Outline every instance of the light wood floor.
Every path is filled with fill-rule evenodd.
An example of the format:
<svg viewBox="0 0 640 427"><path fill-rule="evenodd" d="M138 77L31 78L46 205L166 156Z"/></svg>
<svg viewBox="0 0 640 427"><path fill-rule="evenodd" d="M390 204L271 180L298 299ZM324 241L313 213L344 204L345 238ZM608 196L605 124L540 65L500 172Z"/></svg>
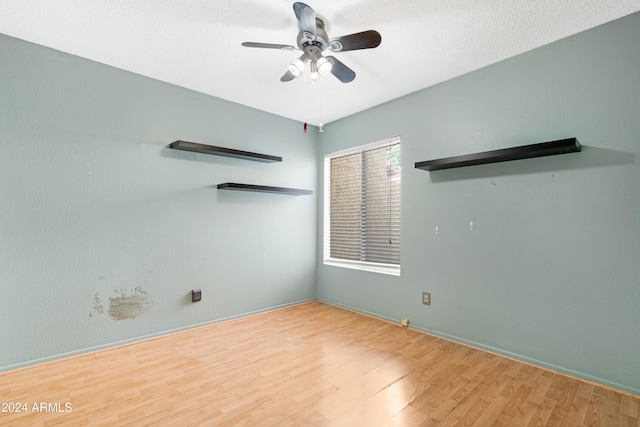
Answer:
<svg viewBox="0 0 640 427"><path fill-rule="evenodd" d="M0 374L0 402L27 403L27 412L0 413L0 425L30 426L39 425L92 426L141 425L194 426L288 426L530 426L638 426L640 398L595 385L325 304L312 302L245 318ZM36 412L42 401L51 412Z"/></svg>

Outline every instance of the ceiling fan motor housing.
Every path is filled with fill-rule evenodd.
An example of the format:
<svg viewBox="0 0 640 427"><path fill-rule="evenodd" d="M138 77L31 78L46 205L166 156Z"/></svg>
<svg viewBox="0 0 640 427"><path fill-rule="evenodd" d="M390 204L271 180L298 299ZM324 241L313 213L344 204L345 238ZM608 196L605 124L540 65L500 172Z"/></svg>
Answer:
<svg viewBox="0 0 640 427"><path fill-rule="evenodd" d="M298 34L297 41L298 47L308 55L310 59L316 59L320 58L321 54L329 45L329 38L325 30L324 22L320 19L316 17L316 35L306 31L302 31Z"/></svg>

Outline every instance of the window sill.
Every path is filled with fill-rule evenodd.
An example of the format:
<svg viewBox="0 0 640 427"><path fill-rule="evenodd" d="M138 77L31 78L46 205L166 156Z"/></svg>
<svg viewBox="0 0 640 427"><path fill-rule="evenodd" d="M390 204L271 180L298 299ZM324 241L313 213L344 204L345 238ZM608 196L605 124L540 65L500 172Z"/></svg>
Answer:
<svg viewBox="0 0 640 427"><path fill-rule="evenodd" d="M329 258L331 259L324 259L324 264L332 266L347 268L359 270L390 275L399 276L401 275L401 269L400 265L383 264L341 260Z"/></svg>

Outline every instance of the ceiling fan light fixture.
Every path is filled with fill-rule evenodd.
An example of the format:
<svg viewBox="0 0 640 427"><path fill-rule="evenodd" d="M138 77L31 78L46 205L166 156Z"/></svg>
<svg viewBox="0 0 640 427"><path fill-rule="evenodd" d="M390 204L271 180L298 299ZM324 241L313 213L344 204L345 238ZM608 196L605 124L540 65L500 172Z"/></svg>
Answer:
<svg viewBox="0 0 640 427"><path fill-rule="evenodd" d="M295 60L291 62L289 66L289 70L295 77L299 77L304 71L304 63L299 59L295 59Z"/></svg>
<svg viewBox="0 0 640 427"><path fill-rule="evenodd" d="M332 69L332 64L327 58L321 57L323 58L319 58L316 62L316 67L320 75L326 75L330 73Z"/></svg>

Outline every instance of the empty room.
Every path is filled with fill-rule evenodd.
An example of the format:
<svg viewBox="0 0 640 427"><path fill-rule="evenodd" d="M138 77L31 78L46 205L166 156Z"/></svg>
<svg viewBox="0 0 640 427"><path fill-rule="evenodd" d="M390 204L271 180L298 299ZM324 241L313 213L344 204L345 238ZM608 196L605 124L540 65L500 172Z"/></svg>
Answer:
<svg viewBox="0 0 640 427"><path fill-rule="evenodd" d="M0 0L0 426L129 426L640 426L640 1L350 1L296 2L222 1Z"/></svg>

